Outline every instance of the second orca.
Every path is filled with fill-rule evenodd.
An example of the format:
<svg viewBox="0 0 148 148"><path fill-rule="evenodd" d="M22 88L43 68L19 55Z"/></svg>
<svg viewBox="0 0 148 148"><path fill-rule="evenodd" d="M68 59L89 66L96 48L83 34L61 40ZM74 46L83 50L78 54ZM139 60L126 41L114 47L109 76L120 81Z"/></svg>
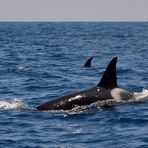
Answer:
<svg viewBox="0 0 148 148"><path fill-rule="evenodd" d="M83 67L88 68L92 67L91 66L91 62L93 58L94 57L92 57L88 59L85 63Z"/></svg>

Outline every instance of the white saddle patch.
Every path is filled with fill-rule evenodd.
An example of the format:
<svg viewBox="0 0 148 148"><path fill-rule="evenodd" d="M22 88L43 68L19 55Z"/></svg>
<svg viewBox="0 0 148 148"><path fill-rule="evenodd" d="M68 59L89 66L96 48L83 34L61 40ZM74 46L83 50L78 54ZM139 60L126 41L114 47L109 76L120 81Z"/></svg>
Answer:
<svg viewBox="0 0 148 148"><path fill-rule="evenodd" d="M117 101L121 101L122 100L126 101L132 98L133 95L127 91L120 88L116 88L112 90L111 91L111 96Z"/></svg>

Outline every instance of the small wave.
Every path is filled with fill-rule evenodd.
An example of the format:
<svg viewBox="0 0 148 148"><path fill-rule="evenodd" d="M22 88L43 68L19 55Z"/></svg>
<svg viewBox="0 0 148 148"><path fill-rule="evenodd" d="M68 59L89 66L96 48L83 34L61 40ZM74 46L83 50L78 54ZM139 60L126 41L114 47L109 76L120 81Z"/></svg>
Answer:
<svg viewBox="0 0 148 148"><path fill-rule="evenodd" d="M14 98L13 100L9 102L10 101L0 101L0 109L26 109L29 107L27 105L22 102L22 101L17 98Z"/></svg>
<svg viewBox="0 0 148 148"><path fill-rule="evenodd" d="M18 66L17 69L16 67L17 71L27 71L32 70L32 66L28 65L24 65L26 66Z"/></svg>

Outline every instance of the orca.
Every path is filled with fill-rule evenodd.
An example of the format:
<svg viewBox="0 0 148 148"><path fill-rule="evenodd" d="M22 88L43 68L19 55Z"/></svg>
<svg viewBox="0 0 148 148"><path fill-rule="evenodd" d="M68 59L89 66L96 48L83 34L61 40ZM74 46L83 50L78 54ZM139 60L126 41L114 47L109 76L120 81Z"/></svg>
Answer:
<svg viewBox="0 0 148 148"><path fill-rule="evenodd" d="M93 58L94 57L92 57L88 59L85 63L83 67L87 68L91 67L91 62Z"/></svg>
<svg viewBox="0 0 148 148"><path fill-rule="evenodd" d="M77 106L88 105L98 101L102 101L112 99L116 101L127 101L135 97L134 96L132 93L131 93L119 87L118 86L117 82L116 69L117 57L114 57L110 62L107 67L100 81L97 85L97 86L84 90L70 94L51 100L48 101L42 104L37 107L38 110L70 110Z"/></svg>

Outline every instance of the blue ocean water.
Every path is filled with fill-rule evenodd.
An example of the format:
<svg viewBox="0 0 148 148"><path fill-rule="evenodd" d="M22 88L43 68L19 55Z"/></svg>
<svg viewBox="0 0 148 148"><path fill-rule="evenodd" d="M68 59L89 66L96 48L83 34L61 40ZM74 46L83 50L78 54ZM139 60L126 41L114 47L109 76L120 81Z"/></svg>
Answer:
<svg viewBox="0 0 148 148"><path fill-rule="evenodd" d="M6 147L17 148L76 148L94 148L98 147L107 148L123 148L140 148L148 147L148 79L147 75L148 69L148 23L139 23L135 22L131 23L113 23L109 22L103 23L53 23L25 23L21 22L15 23L3 23L0 23L0 115L0 146L4 148ZM45 101L73 92L95 86L99 81L108 63L114 56L118 56L117 71L119 86L133 93L137 96L137 102L112 107L104 108L99 107L88 110L81 109L70 112L49 112L37 111L36 107ZM82 67L86 60L93 55L92 68L84 68Z"/></svg>

